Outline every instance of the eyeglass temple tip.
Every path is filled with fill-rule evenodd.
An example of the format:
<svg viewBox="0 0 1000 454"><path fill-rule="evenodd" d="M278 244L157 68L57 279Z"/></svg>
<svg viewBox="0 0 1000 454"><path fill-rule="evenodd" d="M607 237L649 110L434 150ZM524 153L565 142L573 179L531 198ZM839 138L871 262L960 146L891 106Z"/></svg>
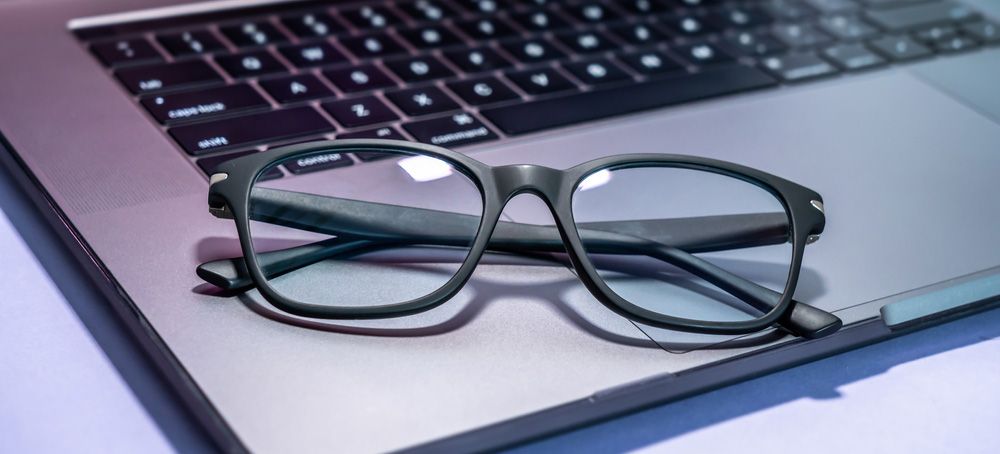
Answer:
<svg viewBox="0 0 1000 454"><path fill-rule="evenodd" d="M811 305L802 302L794 301L791 309L787 314L785 320L781 322L781 325L796 335L809 339L817 339L831 334L838 331L842 327L843 323L841 319L835 315L831 313Z"/></svg>

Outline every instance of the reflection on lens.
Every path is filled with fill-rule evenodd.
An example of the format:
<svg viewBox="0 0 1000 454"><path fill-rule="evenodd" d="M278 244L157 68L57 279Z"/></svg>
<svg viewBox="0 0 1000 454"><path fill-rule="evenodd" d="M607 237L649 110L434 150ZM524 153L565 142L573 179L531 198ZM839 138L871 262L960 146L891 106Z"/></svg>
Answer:
<svg viewBox="0 0 1000 454"><path fill-rule="evenodd" d="M350 152L319 152L294 156L267 168L254 184L251 194L251 239L255 253L270 285L281 295L301 303L325 306L373 307L405 302L425 296L439 289L454 276L467 255L479 226L482 210L482 196L476 184L448 162L433 157L390 151L381 152L366 150L360 159ZM272 179L277 172L283 173L285 177Z"/></svg>
<svg viewBox="0 0 1000 454"><path fill-rule="evenodd" d="M600 277L615 294L639 308L658 314L702 321L743 321L756 319L763 315L759 302L751 304L731 294L725 279L739 279L782 293L785 287L791 262L792 248L787 235L790 223L784 206L773 194L751 183L713 172L672 167L642 167L601 170L586 177L577 187L572 202L574 218L587 255L596 268Z"/></svg>

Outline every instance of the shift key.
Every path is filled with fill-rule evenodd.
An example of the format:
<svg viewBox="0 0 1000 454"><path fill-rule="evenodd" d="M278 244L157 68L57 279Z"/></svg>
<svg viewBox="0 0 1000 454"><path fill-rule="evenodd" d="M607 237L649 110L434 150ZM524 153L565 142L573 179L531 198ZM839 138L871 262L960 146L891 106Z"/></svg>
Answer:
<svg viewBox="0 0 1000 454"><path fill-rule="evenodd" d="M332 131L334 127L311 107L300 107L298 108L260 113L210 122L172 128L168 131L186 151L193 155L199 155L213 151L274 141L282 139Z"/></svg>
<svg viewBox="0 0 1000 454"><path fill-rule="evenodd" d="M190 120L199 120L214 116L242 111L269 107L268 102L252 88L244 83L230 86L154 96L143 99L142 104L160 123L166 123Z"/></svg>

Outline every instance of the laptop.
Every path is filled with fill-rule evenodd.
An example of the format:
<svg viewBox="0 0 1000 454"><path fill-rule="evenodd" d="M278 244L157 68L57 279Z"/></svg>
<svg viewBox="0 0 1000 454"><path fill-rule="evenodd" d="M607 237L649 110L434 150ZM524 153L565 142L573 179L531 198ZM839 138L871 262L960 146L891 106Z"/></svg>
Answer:
<svg viewBox="0 0 1000 454"><path fill-rule="evenodd" d="M0 0L0 129L4 160L45 211L195 416L224 451L282 452L469 451L501 448L702 391L992 307L1000 294L1000 94L994 78L1000 71L1000 4L987 0L579 0L218 1L183 3L165 0ZM280 312L254 292L223 294L194 274L198 263L240 255L234 227L206 210L208 175L223 161L283 145L316 139L368 137L434 142L494 165L526 163L565 168L601 156L642 152L687 154L738 162L806 185L823 195L828 224L821 240L808 247L795 298L837 315L845 324L837 333L813 341L770 331L746 336L701 335L643 328L599 305L567 267L492 257L483 262L459 296L432 311L410 317L352 322L309 320ZM335 171L357 182L393 164L347 153L299 167L274 168L274 179L290 181ZM551 224L551 213L537 198L522 194L507 205L505 220ZM389 191L374 179L367 179L370 191Z"/></svg>

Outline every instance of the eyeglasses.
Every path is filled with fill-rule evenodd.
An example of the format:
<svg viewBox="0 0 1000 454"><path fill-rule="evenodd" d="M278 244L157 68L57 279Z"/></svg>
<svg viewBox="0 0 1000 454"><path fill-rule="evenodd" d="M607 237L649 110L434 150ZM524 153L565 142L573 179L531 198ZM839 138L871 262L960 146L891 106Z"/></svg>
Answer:
<svg viewBox="0 0 1000 454"><path fill-rule="evenodd" d="M837 331L842 321L828 312L793 299L806 245L818 239L825 223L821 196L810 189L755 169L707 158L661 154L626 154L597 159L562 171L537 165L488 166L468 156L436 146L389 140L339 140L297 144L246 156L221 164L211 178L208 201L211 214L235 220L243 257L211 261L197 267L200 278L230 291L255 288L276 308L299 316L329 319L366 319L404 316L437 307L458 293L488 251L490 256L563 254L587 289L609 309L629 319L655 327L711 334L746 334L775 326L795 335L814 339ZM522 207L515 220L501 220L509 200L522 193L534 194L546 204L548 214ZM297 174L294 178L271 179L282 168ZM345 169L352 155L363 161Z"/></svg>

